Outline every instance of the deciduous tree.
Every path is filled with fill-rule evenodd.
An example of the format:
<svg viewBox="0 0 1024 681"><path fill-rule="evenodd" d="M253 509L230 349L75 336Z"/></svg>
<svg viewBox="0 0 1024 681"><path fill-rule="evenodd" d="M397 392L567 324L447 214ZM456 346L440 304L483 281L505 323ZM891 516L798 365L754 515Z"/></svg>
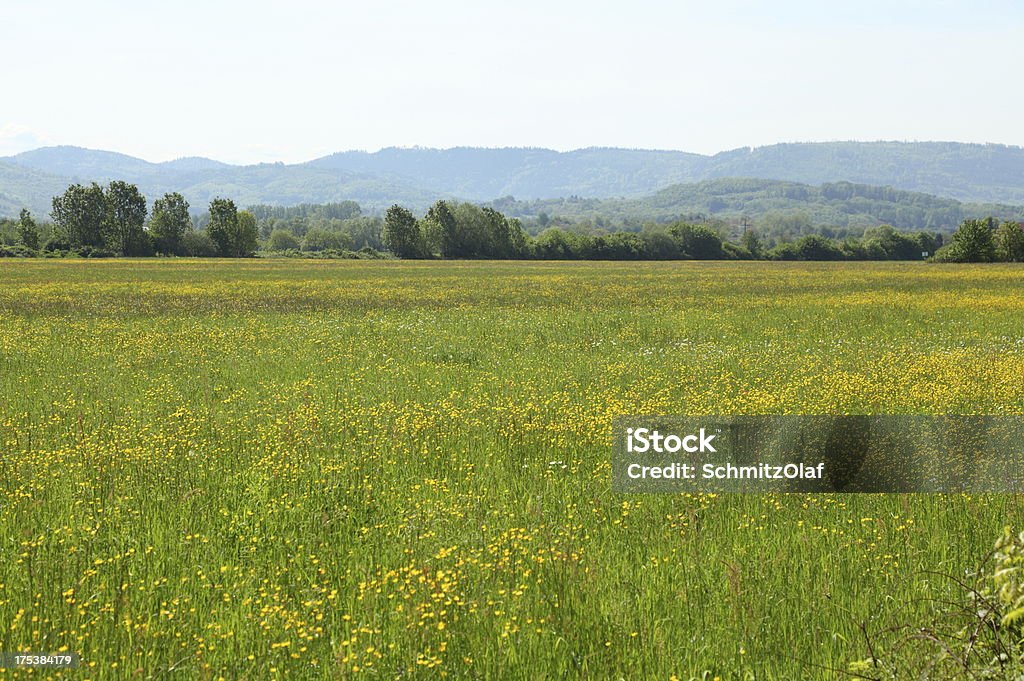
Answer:
<svg viewBox="0 0 1024 681"><path fill-rule="evenodd" d="M122 181L112 181L105 193L106 203L106 213L103 223L104 242L107 248L123 255L147 255L150 251L148 237L144 229L147 212L147 201L135 185Z"/></svg>
<svg viewBox="0 0 1024 681"><path fill-rule="evenodd" d="M230 257L232 253L233 237L237 229L238 211L233 201L229 199L216 198L211 201L209 208L210 220L206 230L210 237L216 245L218 255L225 257Z"/></svg>
<svg viewBox="0 0 1024 681"><path fill-rule="evenodd" d="M417 258L423 255L423 241L420 228L414 215L408 210L396 204L390 207L385 214L383 237L385 244L392 253L401 258Z"/></svg>
<svg viewBox="0 0 1024 681"><path fill-rule="evenodd" d="M40 237L38 227L30 212L26 209L21 209L17 228L17 232L19 240L24 247L34 250L38 250L40 243Z"/></svg>
<svg viewBox="0 0 1024 681"><path fill-rule="evenodd" d="M79 184L73 184L60 196L53 198L51 216L57 229L72 248L78 248L83 246L100 247L104 244L103 227L107 212L106 199L102 188L96 182L87 187Z"/></svg>
<svg viewBox="0 0 1024 681"><path fill-rule="evenodd" d="M157 253L168 255L185 255L185 250L181 242L185 234L193 229L193 225L189 210L189 205L182 195L176 192L165 194L162 198L155 200L150 221L150 230Z"/></svg>
<svg viewBox="0 0 1024 681"><path fill-rule="evenodd" d="M1020 223L1013 221L1004 221L996 231L994 235L996 254L998 260L1006 262L1024 262L1024 226Z"/></svg>
<svg viewBox="0 0 1024 681"><path fill-rule="evenodd" d="M258 247L258 225L255 215L248 211L240 211L237 215L235 230L232 236L232 249L231 256L236 257L250 257L255 254Z"/></svg>
<svg viewBox="0 0 1024 681"><path fill-rule="evenodd" d="M963 221L954 235L949 245L937 253L937 260L956 262L991 262L996 258L995 243L993 236L995 221L992 217L983 219L971 219Z"/></svg>

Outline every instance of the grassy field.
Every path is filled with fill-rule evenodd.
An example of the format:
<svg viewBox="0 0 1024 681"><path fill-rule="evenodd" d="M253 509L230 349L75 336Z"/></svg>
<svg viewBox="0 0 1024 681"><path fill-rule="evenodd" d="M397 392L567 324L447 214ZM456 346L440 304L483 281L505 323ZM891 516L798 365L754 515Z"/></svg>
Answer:
<svg viewBox="0 0 1024 681"><path fill-rule="evenodd" d="M610 424L617 414L866 413L1024 413L1024 271L1020 267L883 264L198 261L38 261L0 263L0 650L68 650L82 653L86 668L63 673L70 678L325 678L483 678L840 679L850 663L872 655L913 669L940 651L928 640L898 648L885 633L893 626L932 627L966 594L956 580L979 567L1005 524L1021 526L1022 504L1013 496L864 495L626 496L609 490Z"/></svg>

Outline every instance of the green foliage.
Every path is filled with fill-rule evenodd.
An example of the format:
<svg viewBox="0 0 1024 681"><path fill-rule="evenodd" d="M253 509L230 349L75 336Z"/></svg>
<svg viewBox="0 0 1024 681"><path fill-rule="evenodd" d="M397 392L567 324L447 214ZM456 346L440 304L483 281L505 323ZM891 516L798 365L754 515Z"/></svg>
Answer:
<svg viewBox="0 0 1024 681"><path fill-rule="evenodd" d="M309 233L315 231L314 237L308 240L308 248L302 248L307 253L339 250L368 249L377 250L384 248L381 236L382 220L375 216L362 216L360 206L351 201L329 204L304 204L290 207L258 205L248 209L256 216L259 234L266 241L275 230L282 230L291 234L302 244L306 244ZM199 217L200 225L209 221L209 215Z"/></svg>
<svg viewBox="0 0 1024 681"><path fill-rule="evenodd" d="M210 217L206 231L217 247L217 254L223 257L251 257L258 248L258 231L256 218L250 211L238 211L232 200L217 198L210 202L209 213Z"/></svg>
<svg viewBox="0 0 1024 681"><path fill-rule="evenodd" d="M730 242L723 242L722 250L725 258L732 260L748 260L761 259L756 257L746 248L740 245L734 244Z"/></svg>
<svg viewBox="0 0 1024 681"><path fill-rule="evenodd" d="M431 206L421 224L430 251L438 251L442 257L451 258L466 257L472 252L465 238L464 233L446 201L439 200Z"/></svg>
<svg viewBox="0 0 1024 681"><path fill-rule="evenodd" d="M681 251L689 257L695 259L722 259L726 257L723 247L723 241L720 235L705 225L701 225L679 222L669 227L668 231L679 243Z"/></svg>
<svg viewBox="0 0 1024 681"><path fill-rule="evenodd" d="M184 255L185 251L182 242L184 236L194 228L189 211L189 204L180 193L172 192L155 201L149 226L156 252L168 255Z"/></svg>
<svg viewBox="0 0 1024 681"><path fill-rule="evenodd" d="M362 249L383 250L382 228L383 222L379 217L361 217L345 221L341 227L340 231L348 235L352 240L352 247L356 249Z"/></svg>
<svg viewBox="0 0 1024 681"><path fill-rule="evenodd" d="M409 239L422 245L420 249L410 246L411 258L433 253L431 246L439 249L443 257L506 259L511 258L562 259L578 260L753 259L765 257L782 260L922 260L941 244L941 235L924 231L913 234L902 232L889 225L882 225L866 230L861 238L848 236L842 241L832 237L837 232L825 229L780 242L767 251L758 230L747 228L741 236L742 245L731 243L720 234L729 226L714 221L702 222L678 221L666 227L649 225L639 232L595 233L550 227L532 241L515 218L509 219L492 208L465 203L453 205L438 201L418 225L420 232L409 232ZM814 230L810 222L801 218L783 221L785 230ZM414 216L406 210L403 217L410 226L416 222Z"/></svg>
<svg viewBox="0 0 1024 681"><path fill-rule="evenodd" d="M997 229L994 235L996 259L1003 262L1024 262L1024 225L1014 221L1004 221Z"/></svg>
<svg viewBox="0 0 1024 681"><path fill-rule="evenodd" d="M300 242L291 232L281 229L277 229L272 232L269 237L266 244L265 249L272 251L279 251L298 250L300 246Z"/></svg>
<svg viewBox="0 0 1024 681"><path fill-rule="evenodd" d="M670 235L665 227L660 225L649 225L643 229L640 235L644 242L646 257L652 260L673 260L685 258L680 250L678 242Z"/></svg>
<svg viewBox="0 0 1024 681"><path fill-rule="evenodd" d="M523 201L509 200L495 201L490 204L509 215L520 217L541 230L539 215L544 214L556 225L566 221L595 225L604 220L604 226L635 230L643 222L671 223L683 216L690 221L721 220L734 223L751 221L761 234L781 239L794 239L814 231L818 225L860 230L887 223L903 230L953 231L961 221L973 215L991 215L1007 219L1024 218L1024 210L1019 206L996 204L968 204L952 199L876 186L843 182L812 186L782 181L745 178L721 178L690 184L672 185L643 198L603 199L574 197Z"/></svg>
<svg viewBox="0 0 1024 681"><path fill-rule="evenodd" d="M36 250L23 245L14 245L12 246L0 245L0 258L21 258L34 257L38 254Z"/></svg>
<svg viewBox="0 0 1024 681"><path fill-rule="evenodd" d="M997 541L986 566L974 573L974 579L965 581L958 575L952 575L950 581L962 589L962 605L955 600L940 601L940 610L928 620L914 623L899 623L883 628L874 640L864 631L871 653L870 657L851 663L847 670L860 678L875 679L931 678L982 679L1024 679L1024 533L1016 534L1007 525ZM903 631L917 631L921 636L904 636Z"/></svg>
<svg viewBox="0 0 1024 681"><path fill-rule="evenodd" d="M528 250L527 237L518 220L508 218L497 210L468 203L460 203L453 206L443 201L438 201L428 211L423 223L428 247L439 252L443 258L488 258L501 259L526 257Z"/></svg>
<svg viewBox="0 0 1024 681"><path fill-rule="evenodd" d="M79 184L72 185L61 195L53 198L51 215L56 227L72 247L87 246L101 247L104 243L103 229L107 214L107 203L102 187L95 182L87 187Z"/></svg>
<svg viewBox="0 0 1024 681"><path fill-rule="evenodd" d="M582 251L580 244L582 237L556 228L550 228L539 235L534 244L534 254L540 259L563 260L577 259Z"/></svg>
<svg viewBox="0 0 1024 681"><path fill-rule="evenodd" d="M646 259L646 250L644 241L638 234L621 232L594 237L587 253L587 259L600 260L639 260Z"/></svg>
<svg viewBox="0 0 1024 681"><path fill-rule="evenodd" d="M188 230L181 238L181 249L183 254L192 257L214 257L218 255L218 247L207 231Z"/></svg>
<svg viewBox="0 0 1024 681"><path fill-rule="evenodd" d="M56 253L69 251L71 248L71 243L64 237L59 234L54 234L44 242L42 249L45 253Z"/></svg>
<svg viewBox="0 0 1024 681"><path fill-rule="evenodd" d="M674 221L666 227L657 223L639 224L624 230L610 229L613 222L597 215L592 222L567 223L561 218L534 240L516 217L508 217L493 207L436 200L421 221L408 209L394 205L383 219L359 216L359 206L353 202L322 205L305 204L291 208L260 206L255 211L239 212L231 199L212 200L208 214L198 217L222 257L247 257L257 250L259 234L263 234L267 250L317 253L388 248L395 256L409 258L440 256L446 258L640 260L701 259L868 260L919 260L934 254L935 260L967 261L982 257L1005 260L1024 258L1024 236L1018 223L1006 221L991 239L991 249L974 243L985 233L976 229L978 221L966 221L951 245L941 249L943 234L925 230L910 234L885 223L862 229L817 226L806 213L769 213L761 227L752 227L748 216L742 215L739 224L708 217ZM169 194L155 203L149 236L138 228L138 215L145 215L145 204L135 187L115 181L105 193L96 185L90 188L74 185L54 201L58 229L67 236L68 248L110 248L121 254L145 254L153 243L161 253L188 253L180 241L191 228L188 204L180 194ZM853 200L862 194L899 200L906 194L889 190L867 191L862 186L839 183L822 188L831 199ZM105 204L99 244L89 243L90 224L87 199L98 189ZM723 180L749 189L765 186L763 180ZM787 187L786 196L809 197L809 188ZM0 241L16 242L0 224ZM515 209L516 200L509 198L496 202ZM992 232L994 217L984 221ZM133 246L123 241L130 235ZM742 243L730 243L728 236Z"/></svg>
<svg viewBox="0 0 1024 681"><path fill-rule="evenodd" d="M764 249L762 241L760 237L756 231L749 229L745 229L741 237L741 246L747 250L754 259L761 257Z"/></svg>
<svg viewBox="0 0 1024 681"><path fill-rule="evenodd" d="M351 236L345 232L331 231L320 228L313 228L307 232L301 243L301 250L308 252L336 251L351 250L353 247L353 240Z"/></svg>
<svg viewBox="0 0 1024 681"><path fill-rule="evenodd" d="M864 236L865 241L876 241L885 257L878 259L901 260L922 260L922 248L920 240L914 236L900 232L889 225L882 225L865 231Z"/></svg>
<svg viewBox="0 0 1024 681"><path fill-rule="evenodd" d="M66 241L69 249L89 253L109 252L120 255L147 255L151 253L151 242L145 227L147 208L146 201L136 186L122 181L112 181L106 188L94 183L87 187L77 184L69 186L65 192L52 200L52 216L58 237Z"/></svg>
<svg viewBox="0 0 1024 681"><path fill-rule="evenodd" d="M234 235L237 229L238 211L233 201L229 199L215 198L209 203L209 222L205 230L216 246L218 255L226 257L232 254L234 250Z"/></svg>
<svg viewBox="0 0 1024 681"><path fill-rule="evenodd" d="M17 221L5 218L0 218L0 245L15 245L20 242L17 231L18 224Z"/></svg>
<svg viewBox="0 0 1024 681"><path fill-rule="evenodd" d="M103 244L109 249L119 254L133 256L148 255L150 251L150 242L144 230L147 213L146 199L135 186L122 181L112 181L104 194L106 202L106 213L103 223Z"/></svg>
<svg viewBox="0 0 1024 681"><path fill-rule="evenodd" d="M387 211L385 216L383 234L384 242L388 249L397 256L403 258L418 258L423 257L425 248L421 230L415 217L409 210L397 205L393 205Z"/></svg>
<svg viewBox="0 0 1024 681"><path fill-rule="evenodd" d="M925 231L920 231L915 236L917 245L921 252L922 257L928 257L932 255L942 246L943 240L943 235L939 233L933 233Z"/></svg>
<svg viewBox="0 0 1024 681"><path fill-rule="evenodd" d="M40 243L40 235L38 226L28 210L23 208L20 213L19 220L17 226L17 232L20 243L26 248L32 250L38 250Z"/></svg>
<svg viewBox="0 0 1024 681"><path fill-rule="evenodd" d="M935 259L940 262L953 262L966 263L991 262L996 259L996 248L993 233L995 226L995 221L992 217L984 219L975 219L965 220L953 236L950 244L937 252Z"/></svg>
<svg viewBox="0 0 1024 681"><path fill-rule="evenodd" d="M362 213L361 207L357 202L349 200L339 202L318 204L304 203L289 206L253 205L248 208L260 222L271 220L283 221L298 220L305 222L312 222L330 220L347 220L360 217Z"/></svg>
<svg viewBox="0 0 1024 681"><path fill-rule="evenodd" d="M70 251L69 255L84 258L109 258L114 257L119 254L105 248L98 248L87 246L84 246Z"/></svg>
<svg viewBox="0 0 1024 681"><path fill-rule="evenodd" d="M831 261L844 259L844 255L841 249L833 242L819 235L811 234L800 238L794 242L785 243L778 246L769 252L769 257L773 259L782 260Z"/></svg>
<svg viewBox="0 0 1024 681"><path fill-rule="evenodd" d="M237 215L237 219L232 238L233 249L230 255L234 257L251 257L258 248L258 232L257 221L254 215L248 211L240 211Z"/></svg>
<svg viewBox="0 0 1024 681"><path fill-rule="evenodd" d="M1012 631L1020 642L1024 628L1024 532L1016 535L1007 525L995 545L993 557L995 565L991 578L992 584L991 594L997 606L1001 625Z"/></svg>

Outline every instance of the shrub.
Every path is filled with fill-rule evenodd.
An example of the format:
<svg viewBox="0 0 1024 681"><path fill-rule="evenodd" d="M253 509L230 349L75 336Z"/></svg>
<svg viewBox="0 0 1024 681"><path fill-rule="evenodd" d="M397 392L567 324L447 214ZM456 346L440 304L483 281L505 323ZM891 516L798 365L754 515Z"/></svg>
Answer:
<svg viewBox="0 0 1024 681"><path fill-rule="evenodd" d="M812 234L803 237L794 242L781 244L771 251L769 255L774 259L781 260L824 261L844 260L844 253L835 243L819 235Z"/></svg>
<svg viewBox="0 0 1024 681"><path fill-rule="evenodd" d="M11 246L0 246L0 258L29 257L35 257L37 254L35 250L22 245L15 245Z"/></svg>
<svg viewBox="0 0 1024 681"><path fill-rule="evenodd" d="M83 246L72 250L70 254L85 258L103 258L116 257L114 252L104 248L88 246Z"/></svg>
<svg viewBox="0 0 1024 681"><path fill-rule="evenodd" d="M217 246L211 237L204 231L188 231L181 237L181 245L182 249L186 255L194 257L215 257L217 254Z"/></svg>
<svg viewBox="0 0 1024 681"><path fill-rule="evenodd" d="M962 222L957 231L953 236L951 243L938 250L933 258L936 262L974 263L979 262L993 262L996 258L996 248L993 233L995 221L992 217L978 220L966 220Z"/></svg>
<svg viewBox="0 0 1024 681"><path fill-rule="evenodd" d="M352 245L352 239L346 234L321 228L313 228L307 232L301 244L301 250L308 252L315 252L332 250L339 251L350 249Z"/></svg>
<svg viewBox="0 0 1024 681"><path fill-rule="evenodd" d="M1007 262L1024 262L1024 225L1013 221L1004 221L995 232L994 236L997 260Z"/></svg>
<svg viewBox="0 0 1024 681"><path fill-rule="evenodd" d="M754 255L746 248L729 242L724 242L722 248L727 258L735 260L750 260L754 259Z"/></svg>
<svg viewBox="0 0 1024 681"><path fill-rule="evenodd" d="M388 255L368 246L364 247L355 253L361 259L387 259Z"/></svg>
<svg viewBox="0 0 1024 681"><path fill-rule="evenodd" d="M669 227L668 232L679 244L681 251L694 259L722 259L727 257L723 247L722 238L712 229L704 225L696 225L680 222Z"/></svg>
<svg viewBox="0 0 1024 681"><path fill-rule="evenodd" d="M289 231L281 229L275 229L270 234L265 246L265 250L276 251L281 251L298 250L300 245L298 239Z"/></svg>
<svg viewBox="0 0 1024 681"><path fill-rule="evenodd" d="M43 251L49 253L65 252L70 251L71 247L69 241L59 236L53 236L48 239L43 246Z"/></svg>

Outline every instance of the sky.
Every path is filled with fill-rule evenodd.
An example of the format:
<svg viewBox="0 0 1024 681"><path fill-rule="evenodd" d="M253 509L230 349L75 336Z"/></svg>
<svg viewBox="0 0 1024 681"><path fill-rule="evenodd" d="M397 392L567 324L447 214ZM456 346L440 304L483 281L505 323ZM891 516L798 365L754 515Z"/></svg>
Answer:
<svg viewBox="0 0 1024 681"><path fill-rule="evenodd" d="M55 143L110 150L156 161L199 155L231 163L300 162L342 150L405 146L533 146L565 150L593 146L672 149L704 153L782 142L844 140L936 140L1024 145L1021 35L1024 28L1024 3L998 0L858 0L854 2L649 1L480 0L279 2L213 0L145 3L101 0L3 0L0 11L0 157Z"/></svg>

